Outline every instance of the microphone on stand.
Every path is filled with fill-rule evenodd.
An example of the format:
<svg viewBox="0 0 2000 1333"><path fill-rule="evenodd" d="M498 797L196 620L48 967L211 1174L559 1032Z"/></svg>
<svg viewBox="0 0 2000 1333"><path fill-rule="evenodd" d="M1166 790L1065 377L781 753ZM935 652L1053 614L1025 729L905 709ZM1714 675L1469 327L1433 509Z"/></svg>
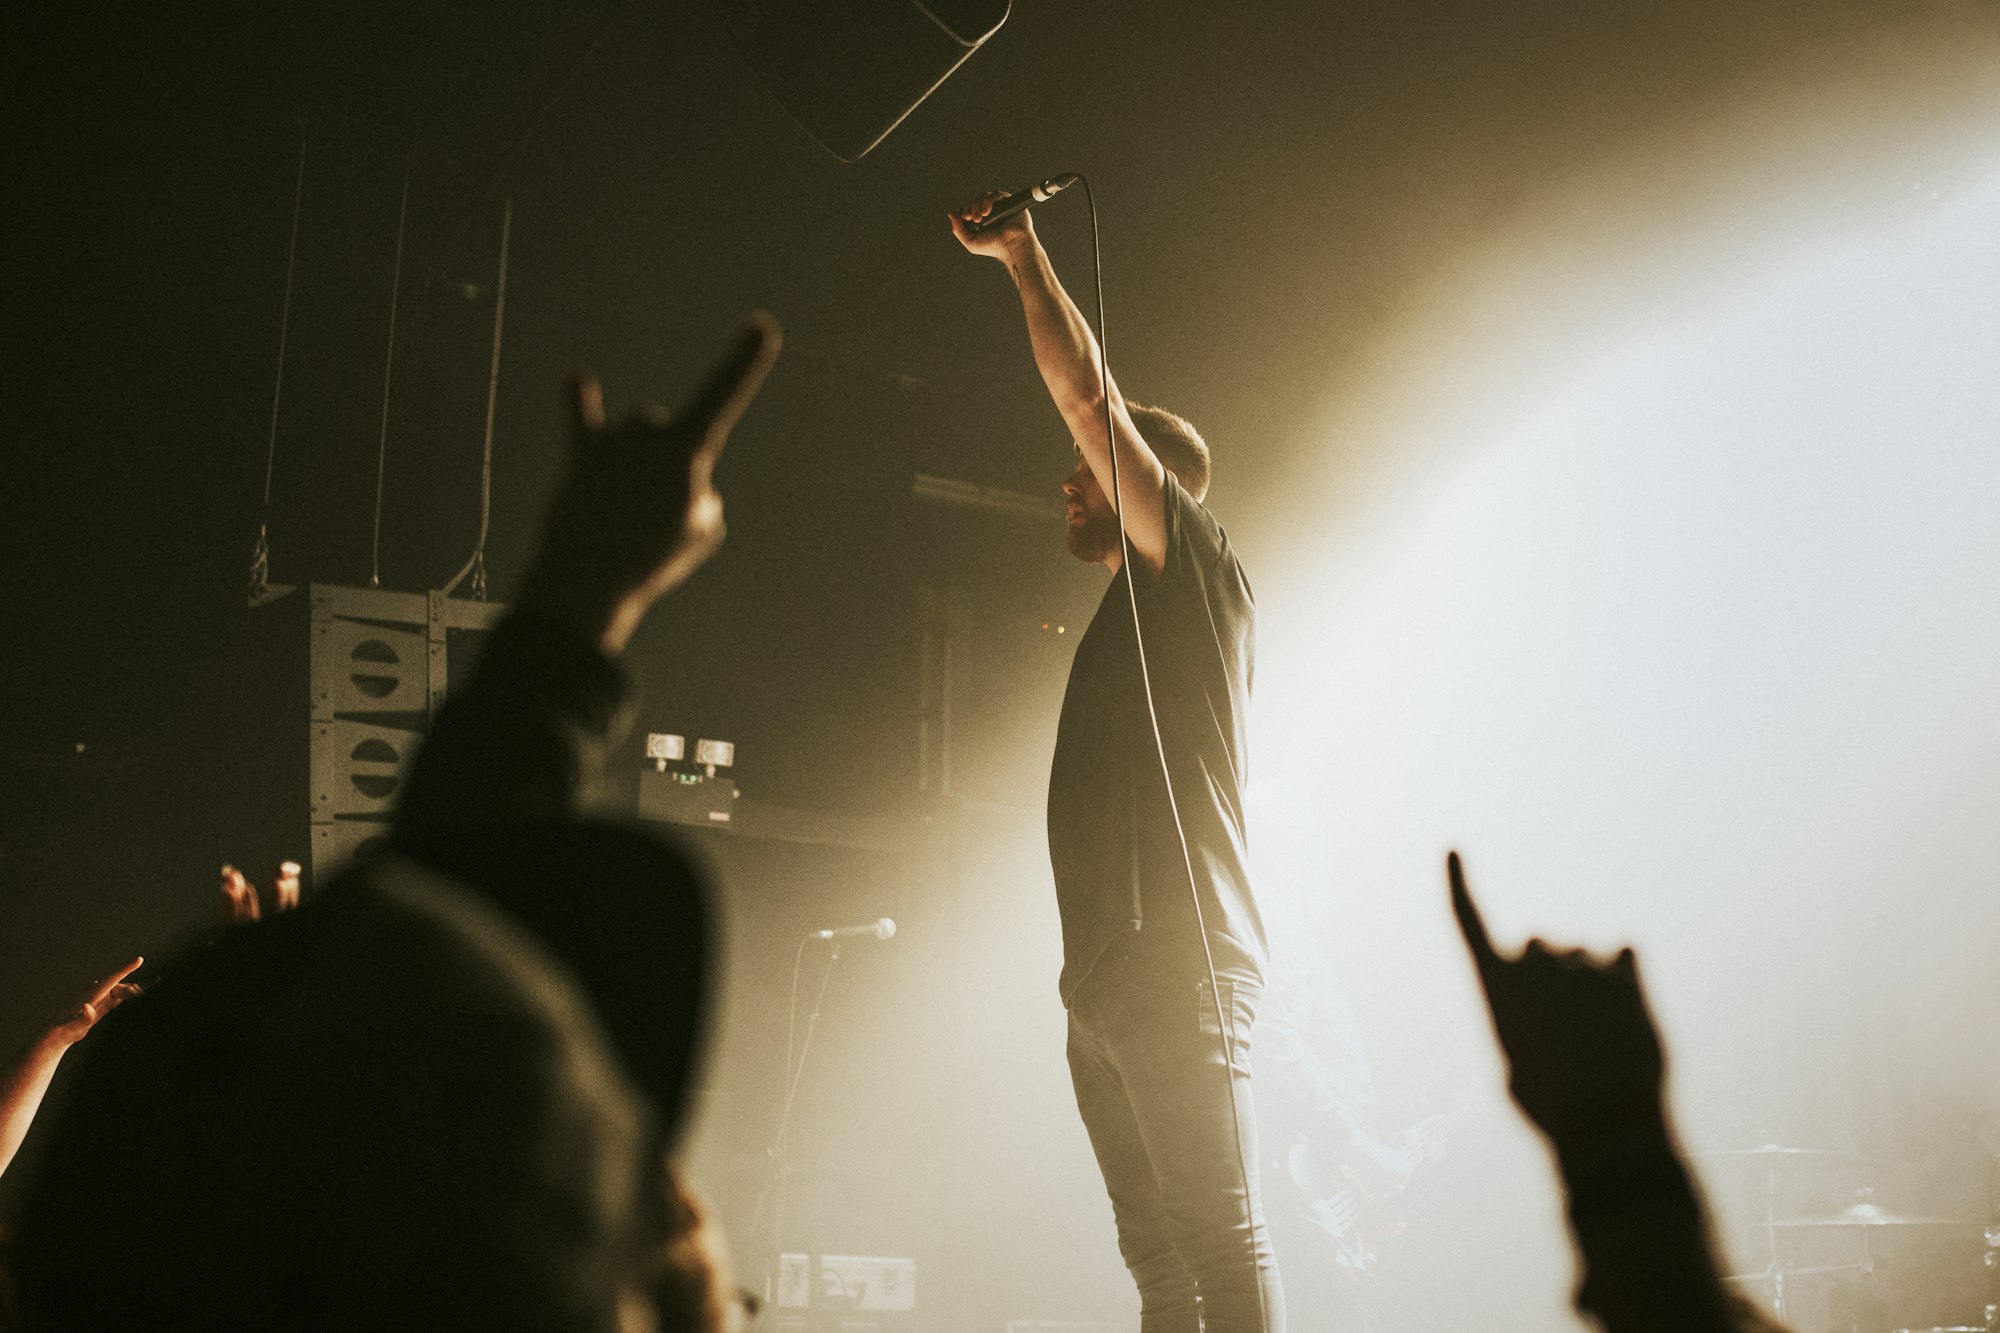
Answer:
<svg viewBox="0 0 2000 1333"><path fill-rule="evenodd" d="M1078 173L1063 173L1037 184L994 200L987 215L979 222L966 224L968 230L975 234L985 232L1004 220L1047 200L1080 180Z"/></svg>
<svg viewBox="0 0 2000 1333"><path fill-rule="evenodd" d="M871 923L835 928L826 928L810 932L810 937L822 940L869 937L885 941L893 937L898 929L894 920L885 916Z"/></svg>

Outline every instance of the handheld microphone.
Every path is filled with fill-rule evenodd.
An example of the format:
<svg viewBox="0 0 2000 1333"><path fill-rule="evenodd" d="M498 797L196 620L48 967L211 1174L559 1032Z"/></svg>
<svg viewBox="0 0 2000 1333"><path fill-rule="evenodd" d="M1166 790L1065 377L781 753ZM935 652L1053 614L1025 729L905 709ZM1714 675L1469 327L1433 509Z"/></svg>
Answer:
<svg viewBox="0 0 2000 1333"><path fill-rule="evenodd" d="M898 929L892 918L883 917L871 923L835 928L826 928L811 932L811 937L822 940L869 937L885 941L893 937Z"/></svg>
<svg viewBox="0 0 2000 1333"><path fill-rule="evenodd" d="M1062 190L1077 183L1080 178L1076 173L1063 173L1037 184L994 200L986 217L979 222L967 224L967 229L975 234L985 232L1004 220L1047 200Z"/></svg>

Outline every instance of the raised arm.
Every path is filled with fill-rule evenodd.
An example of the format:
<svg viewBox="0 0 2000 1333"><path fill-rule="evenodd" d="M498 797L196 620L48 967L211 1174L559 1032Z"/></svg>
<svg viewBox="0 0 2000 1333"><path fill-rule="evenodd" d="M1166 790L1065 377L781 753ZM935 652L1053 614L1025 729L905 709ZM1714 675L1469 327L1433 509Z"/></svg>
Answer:
<svg viewBox="0 0 2000 1333"><path fill-rule="evenodd" d="M1536 938L1512 959L1496 951L1470 893L1459 856L1453 851L1447 865L1452 905L1486 995L1497 1038L1508 1062L1510 1091L1519 1108L1550 1142L1568 1194L1569 1219L1584 1273L1576 1301L1610 1333L1738 1333L1739 1322L1722 1284L1700 1195L1682 1163L1663 1098L1664 1055L1630 948L1605 962L1576 951L1556 952Z"/></svg>
<svg viewBox="0 0 2000 1333"><path fill-rule="evenodd" d="M779 349L780 333L769 317L756 317L679 413L646 408L615 425L606 425L598 381L584 373L570 384L572 443L569 468L544 523L541 543L510 616L493 634L469 682L448 702L416 760L397 812L395 838L400 847L450 869L446 853L465 826L573 817L579 790L611 734L625 691L616 660L653 604L692 573L720 544L724 531L722 502L712 474L729 432L757 391Z"/></svg>
<svg viewBox="0 0 2000 1333"><path fill-rule="evenodd" d="M82 1039L101 1018L125 1000L138 994L141 987L124 979L143 964L143 958L135 958L105 978L92 984L75 1008L29 1044L0 1075L0 1172L4 1172L21 1146L47 1092L55 1072L69 1048Z"/></svg>
<svg viewBox="0 0 2000 1333"><path fill-rule="evenodd" d="M1153 573L1163 568L1166 548L1164 468L1133 423L1115 379L1104 373L1101 351L1086 320L1060 282L1024 211L981 233L970 228L984 218L998 194L991 192L948 216L954 234L967 251L1003 262L1020 296L1037 367L1078 448L1107 497L1112 493L1112 446L1115 442L1125 528L1135 557ZM1108 442L1105 431L1107 388L1113 434Z"/></svg>

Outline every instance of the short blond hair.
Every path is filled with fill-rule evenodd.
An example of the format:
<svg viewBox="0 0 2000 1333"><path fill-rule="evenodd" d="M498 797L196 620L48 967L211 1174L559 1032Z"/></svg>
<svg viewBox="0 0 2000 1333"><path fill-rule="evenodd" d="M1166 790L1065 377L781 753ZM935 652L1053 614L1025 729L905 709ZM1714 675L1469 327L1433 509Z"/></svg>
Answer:
<svg viewBox="0 0 2000 1333"><path fill-rule="evenodd" d="M1128 400L1125 407L1141 437L1192 498L1199 501L1205 497L1211 481L1211 456L1209 447L1195 427L1183 417L1160 407L1142 405Z"/></svg>

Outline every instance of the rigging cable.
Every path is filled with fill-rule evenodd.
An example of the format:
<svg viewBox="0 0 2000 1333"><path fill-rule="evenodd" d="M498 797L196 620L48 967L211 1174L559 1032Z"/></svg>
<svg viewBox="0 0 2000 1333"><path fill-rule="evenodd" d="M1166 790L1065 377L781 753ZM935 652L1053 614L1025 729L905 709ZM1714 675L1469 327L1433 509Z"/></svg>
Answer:
<svg viewBox="0 0 2000 1333"><path fill-rule="evenodd" d="M500 366L510 251L512 202L510 197L503 206L500 251L482 454L480 520L474 550L465 563L441 591L447 598L469 574L472 596L481 602L487 599L485 552L490 522L495 418L498 379Z"/></svg>
<svg viewBox="0 0 2000 1333"><path fill-rule="evenodd" d="M289 318L295 282L297 246L302 206L303 183L306 161L307 139L302 135L299 151L280 331L259 527L250 563L248 594L252 606L270 597L269 570L269 528L276 442L289 328Z"/></svg>
<svg viewBox="0 0 2000 1333"><path fill-rule="evenodd" d="M412 160L406 157L392 276L392 286L379 439L371 551L371 570L368 587L381 587L379 559L386 459L386 445L389 417L396 328Z"/></svg>

